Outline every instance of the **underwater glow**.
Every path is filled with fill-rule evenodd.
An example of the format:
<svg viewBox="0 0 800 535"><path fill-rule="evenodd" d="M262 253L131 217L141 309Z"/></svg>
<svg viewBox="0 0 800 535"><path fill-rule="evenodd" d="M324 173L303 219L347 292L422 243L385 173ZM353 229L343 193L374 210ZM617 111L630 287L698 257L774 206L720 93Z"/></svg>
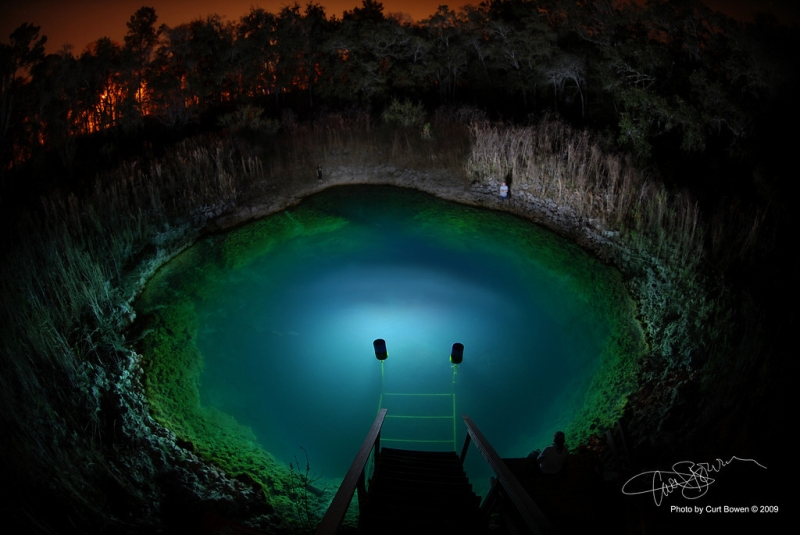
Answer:
<svg viewBox="0 0 800 535"><path fill-rule="evenodd" d="M602 361L612 362L610 346L619 346L619 332L628 332L629 310L615 273L567 242L514 217L445 202L415 191L363 187L330 189L285 212L195 245L151 281L139 309L171 324L170 301L177 321L192 323L187 335L195 350L181 356L161 352L164 359L200 360L200 370L179 381L162 372L154 358L149 398L155 407L170 406L163 417L180 434L196 435L209 427L208 418L182 407L190 403L220 411L252 431L254 440L288 465L304 448L313 467L329 476L343 476L375 415L381 398L392 415L409 411L438 416L453 413L452 393L456 394L456 415L469 414L503 456L524 456L529 450L547 444L555 428L567 428L586 408L588 393ZM396 435L452 440L453 422L436 419L387 422L382 436L388 440ZM453 342L464 343L464 360L455 379L449 357ZM389 357L381 366L371 344L378 337L386 340ZM235 433L216 421L214 444ZM382 383L386 393L444 394L448 396L381 397ZM452 441L444 445L412 444L398 447L453 449ZM186 383L197 384L176 403L170 401ZM462 444L465 429L457 417L456 443ZM180 332L177 323L164 331ZM177 410L190 415L172 417Z"/></svg>

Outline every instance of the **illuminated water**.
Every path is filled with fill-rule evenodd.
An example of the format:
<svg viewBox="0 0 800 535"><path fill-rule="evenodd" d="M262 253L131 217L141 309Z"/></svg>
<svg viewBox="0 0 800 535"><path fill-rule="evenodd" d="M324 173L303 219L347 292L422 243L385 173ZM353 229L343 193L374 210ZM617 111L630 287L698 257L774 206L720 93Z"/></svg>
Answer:
<svg viewBox="0 0 800 535"><path fill-rule="evenodd" d="M534 447L542 447L557 428L566 426L579 410L587 384L594 373L614 327L605 293L616 284L612 272L574 246L517 218L445 202L415 191L360 187L331 189L265 221L197 244L191 264L172 279L193 287L172 292L190 297L196 318L196 342L203 364L198 386L201 404L221 410L252 429L260 444L286 463L304 459L300 446L307 451L314 471L343 476L375 416L381 393L381 366L373 354L372 340L386 338L389 354L384 371L385 393L455 393L457 414L469 414L502 456L522 456ZM383 438L419 438L452 440L452 422L447 420L387 421ZM452 411L452 398L400 398L384 397L391 414L446 414ZM464 360L454 380L448 357L454 341L465 345ZM453 449L453 442L435 445L383 443L389 446ZM458 417L457 448L461 447L465 431ZM201 283L185 283L196 272Z"/></svg>

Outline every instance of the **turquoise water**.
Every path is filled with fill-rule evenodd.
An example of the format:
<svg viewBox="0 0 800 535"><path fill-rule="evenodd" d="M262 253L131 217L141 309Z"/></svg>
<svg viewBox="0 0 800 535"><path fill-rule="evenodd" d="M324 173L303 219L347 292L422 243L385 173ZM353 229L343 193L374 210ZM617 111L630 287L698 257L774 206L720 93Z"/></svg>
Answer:
<svg viewBox="0 0 800 535"><path fill-rule="evenodd" d="M199 386L201 404L221 410L252 429L259 443L283 462L305 461L300 446L307 451L313 470L331 477L344 475L375 416L382 389L381 366L373 354L372 340L385 338L389 353L383 372L385 393L455 393L457 414L469 414L502 456L520 456L547 443L556 427L568 423L583 399L581 395L597 367L611 328L589 278L601 279L606 268L571 245L518 218L441 201L425 194L396 188L336 188L305 200L301 205L272 217L274 225L251 233L242 228L237 238L217 236L197 245L212 252L232 242L245 251L249 242L262 244L239 258L204 252L205 261L231 266L226 269L199 268L210 274L193 299L198 320L196 342L203 358ZM383 436L452 440L452 420L387 421ZM386 398L391 414L451 414L452 398ZM454 341L465 345L464 361L455 375L448 358ZM453 445L402 445L383 442L387 445L452 449ZM464 442L464 428L458 417L457 448ZM266 247L262 242L265 231L275 235Z"/></svg>

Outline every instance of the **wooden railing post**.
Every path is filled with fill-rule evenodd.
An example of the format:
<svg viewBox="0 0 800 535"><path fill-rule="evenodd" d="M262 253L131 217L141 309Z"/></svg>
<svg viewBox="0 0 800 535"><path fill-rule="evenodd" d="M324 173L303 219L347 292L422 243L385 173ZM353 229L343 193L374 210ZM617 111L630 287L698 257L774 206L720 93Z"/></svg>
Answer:
<svg viewBox="0 0 800 535"><path fill-rule="evenodd" d="M362 469L357 483L356 490L358 503L361 510L365 502L367 490L366 488L365 473L366 469Z"/></svg>
<svg viewBox="0 0 800 535"><path fill-rule="evenodd" d="M460 456L460 461L463 466L471 440L471 436L469 432L468 432L466 436L462 450Z"/></svg>
<svg viewBox="0 0 800 535"><path fill-rule="evenodd" d="M554 532L554 528L506 465L477 427L467 415L461 415L467 427L468 435L475 442L475 446L493 470L497 476L497 481L502 487L505 494L517 509L529 529L536 535ZM469 442L465 441L465 446L462 452L462 463L466 453L466 449Z"/></svg>
<svg viewBox="0 0 800 535"><path fill-rule="evenodd" d="M316 535L331 535L335 534L348 509L353 496L358 488L358 494L359 505L360 507L366 494L365 471L366 464L373 449L379 447L380 430L386 415L387 409L380 409L376 418L359 451L344 478L328 509L322 519L316 531Z"/></svg>

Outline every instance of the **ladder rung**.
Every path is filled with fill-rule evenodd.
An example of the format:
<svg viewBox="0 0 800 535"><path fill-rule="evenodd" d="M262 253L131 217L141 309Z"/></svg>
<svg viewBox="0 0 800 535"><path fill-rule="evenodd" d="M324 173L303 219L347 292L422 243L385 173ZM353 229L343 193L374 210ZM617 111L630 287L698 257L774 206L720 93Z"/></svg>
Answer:
<svg viewBox="0 0 800 535"><path fill-rule="evenodd" d="M387 413L386 418L414 419L453 419L454 417L453 415L437 416L425 416L403 415L388 415Z"/></svg>
<svg viewBox="0 0 800 535"><path fill-rule="evenodd" d="M453 394L439 394L431 393L425 394L427 393L384 393L383 396L453 396Z"/></svg>
<svg viewBox="0 0 800 535"><path fill-rule="evenodd" d="M425 440L403 439L397 439L387 438L381 437L381 442L402 442L425 443L453 443L453 439L445 440Z"/></svg>

